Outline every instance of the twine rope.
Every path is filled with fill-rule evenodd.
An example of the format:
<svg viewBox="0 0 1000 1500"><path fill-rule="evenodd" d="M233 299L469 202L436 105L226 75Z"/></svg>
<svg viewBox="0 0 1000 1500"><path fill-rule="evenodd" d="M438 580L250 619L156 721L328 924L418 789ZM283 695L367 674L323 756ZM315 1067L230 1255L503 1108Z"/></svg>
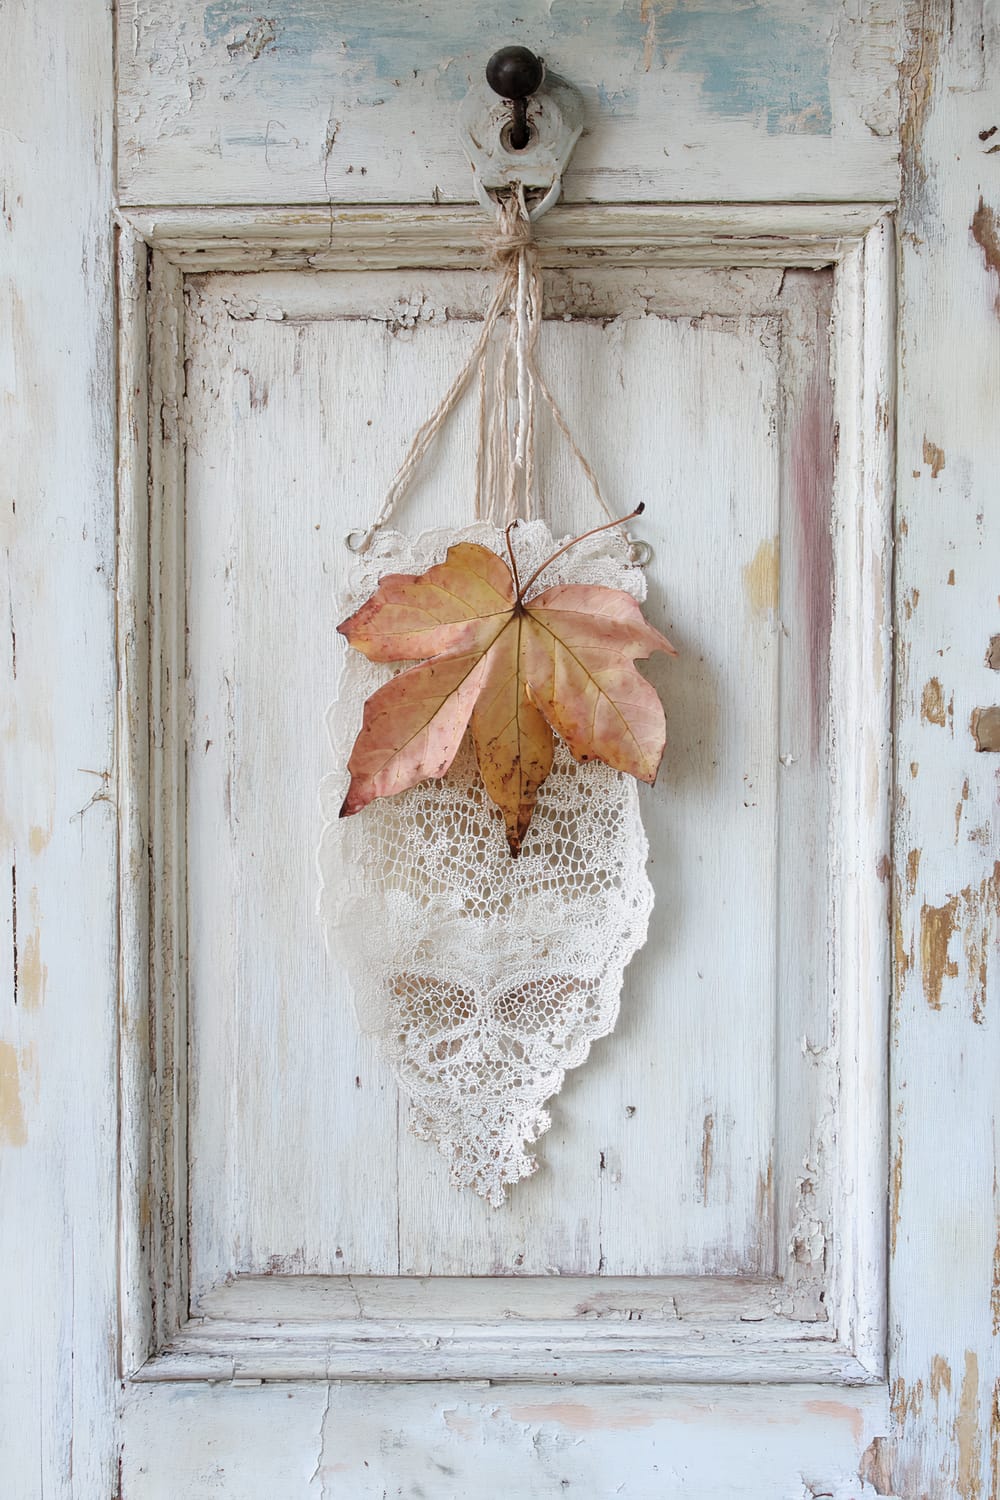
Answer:
<svg viewBox="0 0 1000 1500"><path fill-rule="evenodd" d="M541 261L520 185L516 191L497 201L497 225L486 240L490 262L499 272L497 286L485 312L480 332L470 355L435 408L416 433L404 459L388 487L380 509L355 550L365 553L379 530L388 522L449 415L454 411L473 379L478 374L475 516L505 526L521 516L531 520L536 510L535 438L538 395L542 399L609 521L615 518L604 497L596 473L580 449L559 406L538 369L537 351L543 312ZM506 336L496 349L495 330L509 313ZM514 401L513 428L510 409L511 395Z"/></svg>

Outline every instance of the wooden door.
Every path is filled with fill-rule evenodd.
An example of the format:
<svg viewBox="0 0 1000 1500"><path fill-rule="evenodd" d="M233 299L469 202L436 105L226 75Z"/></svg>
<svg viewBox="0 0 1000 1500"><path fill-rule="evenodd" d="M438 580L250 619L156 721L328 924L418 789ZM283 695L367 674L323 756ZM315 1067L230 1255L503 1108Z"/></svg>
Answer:
<svg viewBox="0 0 1000 1500"><path fill-rule="evenodd" d="M10 729L27 751L11 791L10 1006L0 1042L0 1134L13 1358L3 1377L12 1494L100 1497L512 1496L988 1496L997 1489L995 1078L997 662L996 307L1000 271L989 66L1000 38L988 7L906 18L897 6L488 7L283 6L266 18L236 6L161 0L118 11L114 151L120 207L112 223L112 25L99 3L14 23L3 231L18 254L7 300L15 461L9 510ZM492 49L515 37L584 91L588 118L558 208L538 223L548 289L540 357L616 508L645 499L650 617L682 650L650 671L667 704L669 756L642 804L657 902L649 942L627 973L620 1024L557 1095L538 1170L497 1210L449 1185L446 1164L410 1132L391 1074L354 1022L347 985L313 915L325 709L336 688L346 533L368 521L408 441L472 344L488 291L470 182L452 122ZM406 529L462 525L471 513L472 415L461 409L399 517ZM587 499L554 429L542 429L538 466L555 531L587 525ZM51 114L36 120L19 81L42 59Z"/></svg>

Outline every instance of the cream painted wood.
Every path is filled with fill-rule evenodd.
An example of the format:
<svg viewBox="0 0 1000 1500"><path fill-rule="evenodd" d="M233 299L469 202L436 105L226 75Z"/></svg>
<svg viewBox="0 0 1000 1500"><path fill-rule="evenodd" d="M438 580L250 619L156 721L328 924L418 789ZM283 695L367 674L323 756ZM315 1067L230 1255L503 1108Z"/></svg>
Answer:
<svg viewBox="0 0 1000 1500"><path fill-rule="evenodd" d="M73 1496L107 1500L116 1484L116 1111L115 424L112 19L109 6L90 0L4 8L0 71L0 522L3 647L0 664L2 901L0 955L0 1490L10 1500Z"/></svg>
<svg viewBox="0 0 1000 1500"><path fill-rule="evenodd" d="M369 4L283 4L265 13L221 0L131 0L118 11L119 171L123 201L134 204L471 202L471 178L450 120L493 49L512 40L535 48L585 95L585 126L565 180L566 202L844 201L895 197L897 190L896 87L903 15L890 0L858 6L847 0L771 0L765 5L678 6L651 0L610 7L590 0L561 7L534 0L515 8L474 0L461 6L404 10L393 0L369 0Z"/></svg>
<svg viewBox="0 0 1000 1500"><path fill-rule="evenodd" d="M896 589L896 682L897 743L894 880L895 1001L892 1020L891 1362L894 1430L881 1455L881 1471L901 1495L994 1496L1000 1488L1000 1212L997 1089L1000 1068L1000 764L995 751L979 750L973 733L975 712L1000 703L1000 678L990 662L991 644L1000 630L1000 425L1000 185L997 174L1000 109L1000 16L995 5L961 7L952 26L946 6L929 4L913 34L903 126L905 191L901 215L899 429Z"/></svg>
<svg viewBox="0 0 1000 1500"><path fill-rule="evenodd" d="M356 1210L342 1216L355 1239L345 1252L336 1222L312 1242L275 1249L268 1236L282 1231L306 1203L326 1213L338 1196L319 1189L308 1152L306 1176L281 1153L281 1170L266 1168L276 1098L287 1117L277 1137L329 1130L327 1115L303 1127L303 1101L308 1099L309 1058L277 1073L297 1076L286 1107L275 1094L272 1061L288 1046L288 1022L275 1033L267 983L248 944L230 938L241 900L243 930L267 940L268 906L285 899L296 868L277 867L281 894L268 900L255 893L257 849L279 851L286 841L290 805L281 806L281 839L275 839L268 803L239 791L248 766L270 752L253 737L261 717L287 716L287 706L271 702L287 678L304 668L301 643L276 671L272 658L284 635L278 619L322 559L302 612L307 618L321 618L332 588L323 568L337 568L338 551L322 540L327 492L308 491L297 525L287 525L297 468L309 476L330 461L328 447L345 430L355 445L373 441L367 422L374 390L352 408L329 410L342 370L364 371L358 339L374 338L397 409L411 399L417 373L405 366L419 340L469 337L461 311L482 301L482 280L451 274L436 282L422 271L414 294L413 273L197 275L184 295L179 263L197 243L179 238L177 221L169 225L169 261L155 244L149 304L164 321L166 339L152 338L150 575L156 587L155 625L165 642L184 640L190 685L178 696L176 672L161 673L156 721L166 726L154 809L165 834L154 841L153 867L165 892L180 890L190 875L192 1078L169 1061L184 1056L184 988L160 987L152 1013L159 1011L160 1057L153 1096L137 1081L142 1094L179 1113L165 1152L150 1151L150 1184L124 1177L125 1202L161 1204L145 1276L162 1285L152 1302L153 1320L141 1256L125 1286L126 1344L142 1381L492 1375L494 1379L532 1372L537 1379L830 1381L851 1383L879 1380L884 1323L879 1150L872 1148L883 1128L876 1090L859 1106L862 1110L858 1140L844 1127L846 1150L836 1149L840 1092L851 1101L863 1100L859 1081L878 1077L885 976L871 966L872 943L878 941L879 861L884 853L884 826L876 815L881 793L876 782L861 821L853 813L849 797L831 826L856 863L830 858L823 787L831 766L834 783L859 784L864 767L884 762L887 655L869 650L868 618L850 581L864 565L864 540L877 545L884 572L869 570L875 604L885 589L886 489L879 456L888 431L880 413L889 410L884 319L890 236L881 221L866 238L841 236L832 324L836 340L827 353L830 273L760 270L696 271L698 242L689 216L686 268L558 273L552 281L551 311L558 316L545 330L571 390L573 368L588 368L588 380L600 362L581 340L606 340L625 380L627 351L667 336L671 358L684 375L676 399L688 424L698 425L699 409L689 392L710 377L719 339L746 339L739 356L760 392L771 384L773 410L758 441L775 452L761 471L772 493L782 498L767 526L751 529L734 561L732 589L741 588L764 642L764 659L776 640L788 641L777 676L772 656L770 717L759 713L760 686L751 684L748 721L773 736L763 761L771 761L769 790L762 775L759 801L787 786L795 868L783 871L784 899L819 914L803 924L816 935L811 945L785 927L786 949L772 916L766 991L775 994L779 973L795 1003L807 1007L797 1021L780 995L777 1011L754 1022L734 1011L734 1022L764 1043L753 1081L771 1076L771 1100L760 1115L783 1129L753 1173L752 1258L730 1267L704 1239L689 1260L671 1262L669 1228L650 1202L657 1180L645 1181L647 1153L606 1144L598 1153L596 1198L584 1172L575 1175L631 1260L608 1264L601 1233L588 1265L586 1244L559 1230L559 1197L527 1204L521 1232L489 1245L494 1219L484 1208L477 1228L460 1199L461 1214L442 1237L437 1226L455 1212L455 1195L443 1188L432 1213L421 1218L419 1195L406 1196L409 1175L433 1181L433 1170L419 1160L424 1147L407 1139L388 1109L393 1129L383 1134L390 1150L417 1159L410 1170L372 1167ZM370 1272L476 1271L477 1235L490 1257L483 1268L518 1271L598 1271L578 1282L587 1309L600 1296L600 1272L645 1271L648 1280L635 1282L655 1302L672 1296L666 1271L779 1273L768 1289L768 1315L753 1313L753 1287L739 1281L720 1282L721 1303L712 1304L713 1276L687 1278L695 1299L671 1328L664 1319L629 1336L616 1309L602 1306L598 1328L576 1328L532 1303L536 1282L512 1332L500 1281L490 1316L452 1313L447 1330L427 1318L422 1282L414 1286L410 1314L386 1324L369 1292ZM268 1303L266 1288L282 1284L261 1281L253 1316L238 1302L241 1273L318 1271L349 1276L352 1296L363 1294L365 1313L353 1319L345 1307L331 1323L327 1308L304 1313L290 1324ZM696 1194L704 1199L707 1175L734 1198L728 1152L744 1150L750 1117L701 1106L693 1112L700 1129L685 1126ZM686 483L735 494L726 474L746 471L747 437L761 405L759 394L741 418L738 382L730 426L743 446L726 461L714 486L694 472ZM417 1208L408 1244L462 1243L463 1255L443 1265L406 1261L401 1256L408 1200ZM824 522L835 426L854 467L848 482L840 471L842 522ZM227 994L227 984L260 1007L261 1023L243 1024L238 1035L219 1001L198 1011L199 996ZM337 1107L384 1124L386 1098L358 1101L360 1070L332 1091ZM622 412L616 441L625 448L609 452L611 470L627 471L645 450ZM590 213L592 241L605 239L614 256L621 253L623 226L617 210ZM844 909L843 940L835 955L823 934L822 913L832 897ZM187 1325L178 1310L190 1267L183 1224L193 1232L194 1306L200 1315ZM543 1225L565 1263L530 1264L522 1246L532 1245ZM635 1260L635 1230L616 1230L616 1222L644 1224L660 1259ZM175 1142L182 1139L190 1108L194 1141L186 1179L178 1171ZM591 1110L566 1134L568 1182ZM349 1155L332 1162L348 1196L361 1176ZM776 600L770 595L777 569L771 566L774 535L785 553L785 582ZM771 833L769 880L743 876L744 885L774 886L781 838ZM190 837L168 812L190 785ZM243 707L237 703L236 682L253 709L247 719L253 743L237 745ZM637 1030L638 1054L658 1056L665 1045L659 1036ZM180 588L177 518L183 514L186 586ZM640 1106L620 1098L622 1142ZM244 573L253 607L234 631ZM331 1092L323 1079L309 1107L329 1112ZM623 1201L617 1177L637 1176L642 1190ZM433 497L427 484L414 495L415 525ZM184 361L182 422L174 420L179 375L168 375ZM613 404L613 385L607 392L581 391L587 405ZM654 451L649 483L656 484L664 467L678 462L673 450L657 464ZM294 462L268 467L291 433ZM659 550L682 555L684 542L664 531ZM737 804L750 813L754 799L740 773ZM314 406L296 392L312 381L324 395ZM188 750L167 743L188 717ZM238 1151L249 1145L253 1173L240 1178ZM847 874L839 895L829 889L826 868ZM689 752L696 787L704 760L694 744ZM244 414L224 427L211 426L219 410ZM265 761L257 776L269 785L282 773ZM740 655L748 628L718 655ZM803 803L813 832L803 844L793 831L803 826ZM695 547L680 576L705 566ZM227 239L217 213L209 217L209 235ZM238 660L244 637L259 642L245 663ZM241 846L237 834L245 817L255 843ZM453 226L442 211L442 247L447 252ZM654 371L667 364L654 346L645 363ZM696 818L684 842L697 842L697 797L688 816ZM274 351L292 349L284 379ZM170 940L182 960L189 938L179 933ZM786 258L795 266L801 249L786 238ZM321 362L331 340L354 339ZM772 1056L786 1071L788 1086L770 1072ZM275 567L286 582L269 603ZM555 260L568 252L552 235L549 252ZM706 214L705 244L716 234L714 215ZM257 240L257 257L269 266L269 244ZM655 431L664 424L659 408L645 421ZM228 852L213 847L213 829L229 842ZM381 1169L389 1191L369 1191ZM788 734L798 747L781 751L776 738ZM727 705L733 733L743 710ZM188 439L182 466L174 452L179 439ZM316 769L300 774L311 795ZM226 502L241 484L244 501L234 506ZM831 618L823 598L850 601L838 604ZM331 1131L334 1141L354 1130L343 1125ZM567 407L581 427L588 412ZM833 676L824 668L832 640ZM408 263L413 251L403 244L398 257ZM205 859L206 877L197 876L197 857ZM392 1210L394 1180L404 1184ZM157 403L167 401L166 421L158 417ZM686 711L677 711L682 745ZM850 1038L849 1053L830 1039ZM651 1095L649 1114L665 1107ZM348 1027L346 1050L359 1045ZM747 1076L739 1069L724 1092ZM697 354L703 368L681 364ZM672 1025L658 1010L654 1026ZM816 544L829 534L828 555ZM307 895L289 905L307 909Z"/></svg>
<svg viewBox="0 0 1000 1500"><path fill-rule="evenodd" d="M819 90L830 89L833 136L783 129L712 92L713 73L693 70L689 30L705 23L702 7L639 6L644 121L669 121L674 64L661 45L689 27L682 73L701 131L677 153L635 114L650 153L625 199L811 198L827 226L845 195L895 206L897 144L902 144L898 515L893 638L880 614L885 562L878 528L891 472L893 360L870 348L893 337L876 312L892 304L890 243L870 238L863 252L806 229L803 207L722 205L702 240L661 232L687 212L623 203L634 224L664 215L642 254L685 266L733 265L725 220L758 226L743 263L782 265L799 216L795 265L841 263L837 321L845 355L881 376L853 381L864 453L840 426L842 494L865 484L864 529L837 531L839 566L860 564L840 622L871 622L862 650L892 652L896 670L895 844L887 861L880 817L851 853L838 925L839 1046L879 1037L879 996L849 982L852 962L878 975L882 908L868 875L893 888L895 953L888 1387L567 1384L564 1388L347 1381L130 1383L114 1387L120 1334L124 1370L134 1370L186 1311L183 1120L172 1144L162 1129L175 1105L177 1005L150 1015L141 939L149 825L137 731L145 692L144 503L146 387L121 382L117 645L123 670L116 793L113 789L113 516L111 11L99 0L4 11L0 244L6 309L0 352L12 507L5 529L18 665L4 670L18 735L5 761L5 854L18 871L17 1005L12 920L8 932L3 1068L0 1458L5 1494L98 1500L403 1494L490 1495L500 1474L507 1493L546 1500L565 1494L899 1497L984 1500L997 1489L995 1108L996 830L993 755L976 749L972 716L996 703L996 384L998 25L993 3L829 10ZM273 18L214 8L224 33L202 48L208 10L162 0L152 7L118 6L125 137L151 95L147 200L188 204L138 216L137 241L121 229L120 368L141 367L146 325L146 249L159 224L181 230L163 256L221 270L307 264L341 230L344 262L377 265L393 228L372 208L395 171L432 225L432 188L460 203L461 188L423 180L425 143L378 176L387 136L363 81L380 34L359 42L307 132L269 109L274 93L259 82L283 21L319 8L282 6ZM850 1161L856 1277L839 1276L838 1322L852 1348L879 1352L886 1340L864 1291L880 1283L882 1166L856 1122L858 1101L877 1112L876 1047L842 1093L841 1161ZM350 148L321 188L331 96L354 112ZM120 930L123 1090L117 1107L113 1077L116 924ZM553 59L567 12L527 20L524 31ZM323 1308L290 1278L267 1278L269 1297L289 1315L301 1290L313 1319ZM607 115L629 130L628 101L591 99L594 153ZM616 39L598 13L587 14L587 56L611 57ZM872 784L866 775L836 791L834 817L853 817ZM292 103L301 65L284 29L281 100ZM172 319L176 289L159 267L153 328ZM816 12L798 10L788 51L777 28L776 67L784 67ZM579 198L614 196L581 159ZM213 209L228 173L250 208ZM248 1284L236 1322L268 1321ZM241 143L237 119L259 107L264 129ZM876 733L854 763L881 777ZM110 819L116 794L123 849L118 883ZM112 1175L120 1138L124 1189L116 1216ZM440 267L461 266L458 221ZM407 115L427 91L427 76L407 83ZM133 150L122 180L138 184L143 151ZM230 110L228 134L211 135L214 110ZM184 138L195 100L207 131ZM577 250L585 253L589 210L581 201ZM35 977L45 982L41 1005L24 1003ZM285 170L291 155L310 158L299 177ZM309 191L316 208L280 210ZM485 39L509 14L492 7ZM116 1261L124 1316L114 1314Z"/></svg>
<svg viewBox="0 0 1000 1500"><path fill-rule="evenodd" d="M139 1386L128 1397L122 1493L139 1497L182 1494L192 1500L212 1500L221 1493L249 1500L313 1500L319 1495L369 1500L395 1493L459 1500L502 1493L528 1500L577 1494L655 1500L694 1493L708 1500L832 1497L836 1500L873 1500L876 1490L858 1478L858 1457L886 1427L881 1393L827 1388L728 1390L715 1386L635 1389L580 1386L559 1391L527 1384L491 1391L469 1386L299 1385L198 1389Z"/></svg>
<svg viewBox="0 0 1000 1500"><path fill-rule="evenodd" d="M777 990L775 828L783 768L777 714L781 653L767 570L781 535L779 461L782 307L754 284L734 317L717 319L708 279L685 305L665 276L644 278L645 314L618 318L623 300L638 301L629 273L559 278L539 354L572 428L583 434L616 513L647 500L651 614L676 641L690 665L654 676L670 707L671 762L644 808L658 904L651 941L625 989L622 1026L565 1085L539 1152L544 1168L499 1210L449 1187L446 1162L411 1135L389 1074L358 1033L335 951L326 958L314 916L318 782L331 763L323 723L345 648L334 632L352 562L343 537L368 519L416 427L467 354L490 286L484 278L366 273L310 279L314 313L286 305L272 275L213 278L192 291L187 362L188 655L193 726L188 769L192 1016L191 1218L194 1291L234 1273L271 1269L407 1275L761 1273L777 1269L767 1183L773 1135L775 1005L789 1012L801 989ZM402 527L460 526L473 520L474 430L469 399L399 514ZM585 529L602 518L558 432L547 426L538 456L540 493L557 535ZM823 761L805 757L821 836ZM698 436L706 392L712 392L712 445ZM804 610L791 593L786 628L793 637ZM786 695L805 712L805 680ZM725 890L759 892L751 909ZM659 316L660 298L678 305L678 317ZM743 605L718 612L716 592ZM221 1219L224 1182L232 1195L227 1222ZM802 742L809 730L791 720L787 732Z"/></svg>

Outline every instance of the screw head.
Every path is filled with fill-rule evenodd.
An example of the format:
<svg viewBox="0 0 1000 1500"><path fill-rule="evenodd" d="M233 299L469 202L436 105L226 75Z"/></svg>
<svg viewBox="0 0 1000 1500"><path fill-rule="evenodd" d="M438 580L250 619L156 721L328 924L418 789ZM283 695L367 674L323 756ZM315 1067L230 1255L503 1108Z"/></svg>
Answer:
<svg viewBox="0 0 1000 1500"><path fill-rule="evenodd" d="M486 79L492 90L504 99L513 100L526 99L538 90L544 77L544 65L541 59L524 46L512 45L498 50L489 60L486 67Z"/></svg>

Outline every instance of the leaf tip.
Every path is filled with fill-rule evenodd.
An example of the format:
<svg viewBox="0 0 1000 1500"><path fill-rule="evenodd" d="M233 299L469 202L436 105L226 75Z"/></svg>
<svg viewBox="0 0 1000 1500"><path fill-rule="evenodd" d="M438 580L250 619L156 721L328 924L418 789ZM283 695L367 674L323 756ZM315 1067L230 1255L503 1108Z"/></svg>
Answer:
<svg viewBox="0 0 1000 1500"><path fill-rule="evenodd" d="M353 815L361 810L365 803L358 799L354 793L353 788L350 788L343 802L337 818L342 819Z"/></svg>

